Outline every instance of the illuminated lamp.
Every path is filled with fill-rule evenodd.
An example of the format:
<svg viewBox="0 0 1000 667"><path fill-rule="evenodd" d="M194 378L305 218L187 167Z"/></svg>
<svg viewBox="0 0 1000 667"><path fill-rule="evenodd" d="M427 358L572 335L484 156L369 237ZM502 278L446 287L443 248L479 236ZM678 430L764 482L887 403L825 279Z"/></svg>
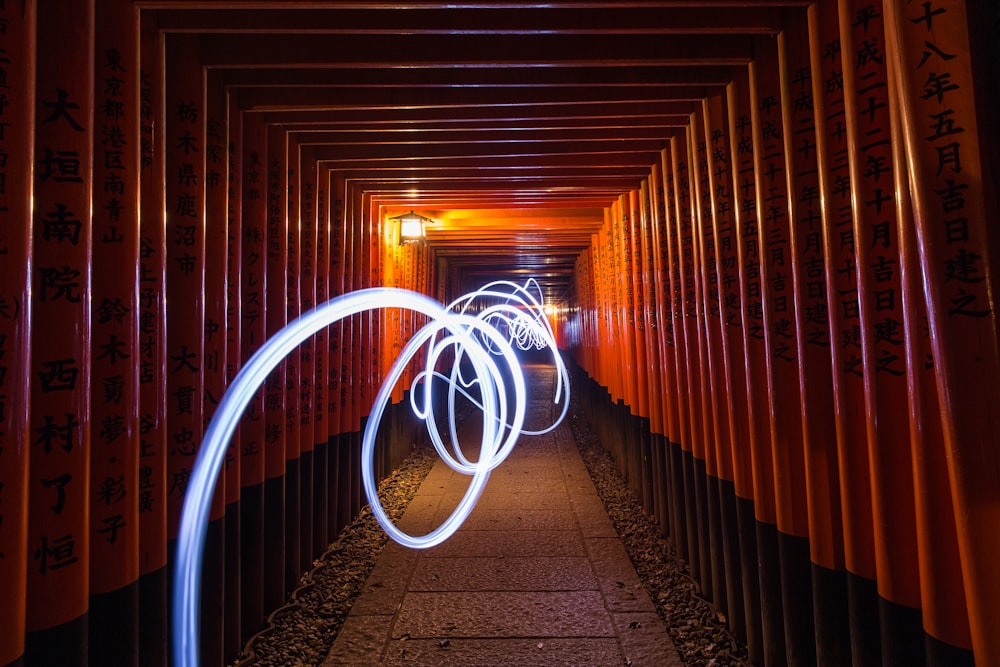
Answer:
<svg viewBox="0 0 1000 667"><path fill-rule="evenodd" d="M412 210L408 213L390 218L390 220L397 221L399 230L399 237L400 243L421 243L426 240L425 229L427 224L433 221L430 218L417 214Z"/></svg>

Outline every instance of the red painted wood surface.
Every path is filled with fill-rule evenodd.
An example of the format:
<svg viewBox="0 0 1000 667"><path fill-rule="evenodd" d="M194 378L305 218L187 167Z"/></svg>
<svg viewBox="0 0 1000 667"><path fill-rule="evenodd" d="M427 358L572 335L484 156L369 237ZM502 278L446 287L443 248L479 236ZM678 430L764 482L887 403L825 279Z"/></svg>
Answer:
<svg viewBox="0 0 1000 667"><path fill-rule="evenodd" d="M197 38L176 36L167 40L164 52L165 80L165 152L167 278L166 282L167 356L167 465L168 536L176 537L181 509L203 429L205 286L205 162L204 85Z"/></svg>
<svg viewBox="0 0 1000 667"><path fill-rule="evenodd" d="M7 5L0 7L0 18L8 27L0 36L0 48L9 62L7 72L8 104L0 110L0 123L28 129L23 132L4 132L0 137L0 150L7 158L0 168L5 187L0 192L0 210L4 214L0 226L0 253L4 254L0 267L0 296L0 555L0 588L6 592L0 599L0 616L8 620L0 626L0 663L7 664L23 655L27 588L25 573L29 563L27 539L29 501L28 488L29 460L32 436L29 428L30 384L30 267L32 232L32 182L35 63L35 5L30 2L22 13Z"/></svg>
<svg viewBox="0 0 1000 667"><path fill-rule="evenodd" d="M841 2L841 45L849 170L852 182L855 258L858 284L865 401L877 578L880 596L908 607L919 607L919 581L916 561L912 556L916 549L916 529L909 437L907 371L902 330L903 319L899 267L899 246L895 223L896 203L892 195L893 179L886 65L881 50L886 45L878 3L874 3L878 15L860 23L855 18L864 6L855 2Z"/></svg>
<svg viewBox="0 0 1000 667"><path fill-rule="evenodd" d="M27 632L44 631L81 617L88 608L90 555L90 505L89 473L91 438L89 425L91 360L100 354L91 335L90 307L92 255L91 225L88 217L92 203L92 151L94 135L93 2L69 5L43 0L36 4L38 15L46 18L38 22L34 134L36 165L33 188L33 235L31 313L31 376L29 502L27 546ZM85 651L85 645L66 647L70 651Z"/></svg>
<svg viewBox="0 0 1000 667"><path fill-rule="evenodd" d="M203 372L203 424L207 426L228 385L227 368L229 363L228 308L230 272L230 241L228 208L230 201L228 171L228 120L226 91L216 73L208 72L206 76L205 111L205 171L204 178L205 200L205 296ZM231 446L226 456L225 471L217 485L209 520L215 521L223 518L230 491L226 483L235 462Z"/></svg>
<svg viewBox="0 0 1000 667"><path fill-rule="evenodd" d="M266 259L266 209L265 172L266 144L263 121L258 114L242 113L242 179L240 191L242 195L241 308L241 364L245 364L253 353L261 346L266 338L266 305L265 301ZM264 407L263 392L259 391L249 404L241 422L240 482L243 487L261 485L265 477L264 456Z"/></svg>
<svg viewBox="0 0 1000 667"><path fill-rule="evenodd" d="M738 262L742 301L743 348L745 356L745 377L748 398L747 411L749 427L746 437L752 464L754 511L759 522L776 524L774 474L767 422L769 411L766 389L765 345L760 262L762 258L758 232L757 204L749 82L745 74L741 72L727 89L729 131L733 150L732 167L738 202L735 214L738 240Z"/></svg>
<svg viewBox="0 0 1000 667"><path fill-rule="evenodd" d="M770 404L770 443L773 458L777 523L779 530L788 535L803 536L808 534L808 525L797 365L797 332L794 325L794 302L789 229L788 183L781 109L780 66L776 44L759 40L761 49L750 68L750 92L757 194L758 239L761 256L761 284L763 296L763 326L766 345L767 391Z"/></svg>
<svg viewBox="0 0 1000 667"><path fill-rule="evenodd" d="M975 74L987 65L978 56L991 46L985 17L972 11L980 5L952 0L931 6L912 7L893 2L886 5L887 54L898 64L900 108L917 239L935 367L972 639L977 663L989 664L1000 660L1000 616L996 612L1000 591L1000 573L995 564L1000 486L998 454L995 444L1000 370L995 299L998 278L992 266L997 250L996 172L988 157L989 147L995 145L996 130L990 126L988 81L976 80Z"/></svg>
<svg viewBox="0 0 1000 667"><path fill-rule="evenodd" d="M91 594L105 593L135 582L139 574L139 497L136 493L141 419L136 410L139 376L139 245L140 145L128 138L140 135L138 17L130 2L108 2L97 7L95 43L95 104L92 223L93 230L92 331L96 349L91 368L91 405L90 418L92 445L90 468L91 500Z"/></svg>

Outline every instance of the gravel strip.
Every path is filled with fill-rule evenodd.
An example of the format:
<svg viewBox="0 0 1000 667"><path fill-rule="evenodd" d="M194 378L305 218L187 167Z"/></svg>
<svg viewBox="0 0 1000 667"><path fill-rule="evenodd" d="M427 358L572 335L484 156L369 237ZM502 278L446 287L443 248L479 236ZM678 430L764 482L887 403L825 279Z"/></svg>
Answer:
<svg viewBox="0 0 1000 667"><path fill-rule="evenodd" d="M621 475L611 454L605 450L591 428L586 413L572 401L568 419L578 447L611 520L637 572L685 665L715 667L750 666L745 645L737 640L714 605L698 595L698 585L690 576L687 564L676 556L673 546L662 534L655 518L647 514Z"/></svg>

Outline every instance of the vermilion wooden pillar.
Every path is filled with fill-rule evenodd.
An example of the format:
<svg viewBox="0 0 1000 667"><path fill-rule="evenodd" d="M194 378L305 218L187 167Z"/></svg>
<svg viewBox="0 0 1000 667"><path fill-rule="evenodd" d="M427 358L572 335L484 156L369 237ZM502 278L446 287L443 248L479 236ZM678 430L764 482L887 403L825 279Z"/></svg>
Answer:
<svg viewBox="0 0 1000 667"><path fill-rule="evenodd" d="M671 216L675 215L670 150L663 149L658 162L654 164L653 174L657 176L657 208L658 223L654 228L654 242L658 249L658 275L657 288L663 292L659 299L660 311L662 375L664 379L663 394L663 409L666 428L667 450L665 457L665 465L668 478L668 502L669 534L679 554L684 553L686 549L684 542L683 499L679 465L681 449L681 435L677 396L677 370L676 329L674 319L675 300L673 290L672 224Z"/></svg>
<svg viewBox="0 0 1000 667"><path fill-rule="evenodd" d="M735 187L739 278L741 294L743 348L745 359L744 371L748 397L747 408L748 429L743 446L749 450L753 480L753 503L737 502L737 508L744 559L758 564L760 634L758 642L747 636L751 659L757 662L775 661L779 664L784 658L783 627L780 598L776 597L775 579L777 564L775 491L768 415L770 410L766 386L766 350L763 313L763 292L761 272L762 251L759 240L759 223L757 213L758 196L755 173L752 109L748 72L741 69L727 88L728 116L733 155L732 168Z"/></svg>
<svg viewBox="0 0 1000 667"><path fill-rule="evenodd" d="M332 417L330 386L332 379L330 340L330 327L324 327L315 337L314 363L316 372L314 414L314 440L323 460L322 469L316 469L317 519L323 522L314 530L314 551L318 558L332 540L336 518L335 493L331 487L335 486L336 478L330 476L331 468L336 462L335 452L330 445L330 432ZM316 304L323 303L330 298L331 231L328 202L330 177L328 169L318 162L312 166L315 173L315 190L314 205L317 230L316 243ZM319 468L320 464L318 460L315 465Z"/></svg>
<svg viewBox="0 0 1000 667"><path fill-rule="evenodd" d="M139 331L138 302L140 149L139 86L139 36L138 13L130 1L101 2L96 11L95 60L95 135L93 173L93 291L91 299L92 333L95 345L91 373L91 564L90 657L91 664L138 664L139 497L137 492L140 421L138 409Z"/></svg>
<svg viewBox="0 0 1000 667"><path fill-rule="evenodd" d="M29 500L26 641L25 662L29 665L74 665L87 663L90 544L90 373L92 349L90 310L92 247L90 212L92 197L94 3L65 3L43 0L37 3L37 13L45 19L37 23L37 59L34 128L35 149L31 315L31 375Z"/></svg>
<svg viewBox="0 0 1000 667"><path fill-rule="evenodd" d="M139 583L139 663L152 666L167 664L168 551L167 547L166 344L166 252L163 114L162 39L151 13L143 12L140 17L140 153L139 348L138 356L140 433L138 480L140 578Z"/></svg>
<svg viewBox="0 0 1000 667"><path fill-rule="evenodd" d="M673 363L667 374L671 377L673 421L671 466L674 482L673 505L676 509L676 520L677 528L674 532L674 542L681 557L691 562L693 553L690 538L693 532L690 528L694 510L688 497L694 493L685 470L690 467L685 464L691 450L688 412L686 408L686 395L687 383L681 380L686 376L685 365L685 341L681 284L680 242L677 234L679 211L675 153L679 138L671 137L668 148L662 152L666 208L665 242L667 246L666 269L669 286L669 307L667 334L668 356Z"/></svg>
<svg viewBox="0 0 1000 667"><path fill-rule="evenodd" d="M858 299L857 269L854 254L855 242L852 221L852 189L849 171L840 33L836 3L818 3L812 24L817 35L811 38L813 69L813 91L820 87L823 94L813 94L819 186L824 198L820 211L823 236L830 340L830 357L838 457L838 468L848 604L851 661L858 665L881 664L875 581L874 540L863 399L864 395ZM840 586L833 574L830 586Z"/></svg>
<svg viewBox="0 0 1000 667"><path fill-rule="evenodd" d="M714 247L715 298L710 335L715 336L714 378L718 404L717 462L720 480L720 515L723 529L722 538L726 569L727 616L734 631L745 640L748 610L744 607L746 596L755 597L757 593L744 590L758 579L740 556L740 536L737 515L737 497L752 500L752 474L742 436L749 428L746 417L746 381L742 366L742 344L737 252L738 240L735 227L731 144L726 121L725 97L720 94L703 99L704 130L707 149L709 200L713 213L707 233Z"/></svg>
<svg viewBox="0 0 1000 667"><path fill-rule="evenodd" d="M245 363L265 341L265 304L266 253L266 205L265 174L267 146L263 120L258 113L241 113L242 134L239 139L242 156L241 201L241 284L242 288L241 311L241 363ZM264 452L265 429L263 391L258 391L248 406L240 425L240 503L241 631L241 645L258 630L264 619L263 583L264 575L263 545L265 457ZM231 108L239 108L238 100L230 99Z"/></svg>
<svg viewBox="0 0 1000 667"><path fill-rule="evenodd" d="M892 156L888 82L885 60L885 37L881 3L863 3L845 0L840 3L841 47L849 170L851 179L855 245L854 250L858 283L868 456L872 494L872 511L883 663L918 664L924 660L920 613L919 569L914 555L917 545L912 463L909 442L909 405L898 242Z"/></svg>
<svg viewBox="0 0 1000 667"><path fill-rule="evenodd" d="M329 420L328 403L329 353L328 326L315 334L313 349L313 389L312 410L314 454L314 520L312 553L314 558L321 556L329 542L328 455L328 426ZM326 217L325 195L327 190L322 184L323 169L305 150L301 166L305 170L303 188L303 216L309 209L315 230L313 238L312 289L305 292L306 296L312 298L314 306L327 302L329 290L329 223Z"/></svg>
<svg viewBox="0 0 1000 667"><path fill-rule="evenodd" d="M818 165L815 149L816 128L813 97L818 89L812 85L813 71L807 13L802 11L788 13L778 43L781 83L784 150L787 173L790 255L794 289L794 319L797 336L798 373L797 385L800 401L802 450L807 504L808 542L800 536L786 541L788 557L796 562L797 581L790 581L791 589L808 588L812 583L812 629L799 625L802 636L799 643L810 659L817 659L817 651L824 651L823 663L836 664L844 660L843 650L848 644L846 630L846 598L841 587L831 589L828 579L817 579L816 561L824 565L823 574L842 565L842 530L830 368L829 339L823 247L822 243ZM798 604L806 604L801 595Z"/></svg>
<svg viewBox="0 0 1000 667"><path fill-rule="evenodd" d="M799 124L814 131L803 131L805 138L793 154L806 159L811 144L815 157L797 170L799 219L807 224L795 236L796 255L803 258L797 276L797 292L801 295L796 312L803 335L800 339L800 388L804 402L814 405L806 413L803 424L809 475L811 551L818 664L842 664L850 659L851 635L847 578L845 501L843 495L845 477L841 465L838 419L838 409L845 397L838 395L840 342L831 323L840 319L839 304L831 299L834 256L830 256L827 235L836 210L842 206L833 191L837 175L830 172L828 123L840 119L842 127L844 110L839 59L826 54L827 45L839 39L835 8L828 3L810 8L807 13L809 59L811 66L809 85L798 83L799 99L811 92L809 109L794 107ZM801 39L800 26L788 35ZM853 283L844 289L855 289ZM846 177L846 162L842 175Z"/></svg>
<svg viewBox="0 0 1000 667"><path fill-rule="evenodd" d="M243 170L242 115L236 104L231 104L231 95L226 92L223 116L226 120L225 146L227 198L227 242L226 323L225 328L227 345L225 379L228 387L241 367L243 296L242 253L243 237L242 196ZM242 428L238 426L228 447L224 467L226 496L225 523L225 613L223 627L223 652L225 660L232 661L240 651L242 591L241 582L241 458ZM223 107L215 108L215 113L223 113Z"/></svg>
<svg viewBox="0 0 1000 667"><path fill-rule="evenodd" d="M639 492L643 505L647 512L654 513L651 455L652 424L653 420L652 407L654 403L652 361L650 339L655 333L648 321L648 302L646 292L646 268L644 260L642 193L641 189L631 189L628 196L630 239L633 282L636 343L635 356L642 370L638 375L639 389L638 434L635 450L640 481Z"/></svg>
<svg viewBox="0 0 1000 667"><path fill-rule="evenodd" d="M325 330L321 336L314 336L302 346L300 400L301 422L300 443L303 459L303 468L310 468L308 480L303 474L301 503L309 508L309 526L303 525L301 536L300 571L306 571L313 559L321 555L326 536L326 477L325 438L321 443L316 436L316 417L322 410L317 409L317 381L326 377L317 377L317 348L326 344ZM318 287L317 242L319 234L316 209L317 165L307 146L300 146L294 159L299 173L299 223L301 227L300 252L300 311L307 312L316 306L316 296Z"/></svg>
<svg viewBox="0 0 1000 667"><path fill-rule="evenodd" d="M645 468L648 472L649 502L650 510L659 521L665 517L666 510L661 493L664 483L663 471L664 431L662 408L662 386L659 340L658 304L655 286L656 274L652 235L655 222L654 217L650 184L655 181L651 177L643 180L640 186L638 206L639 211L638 232L641 269L641 286L643 297L643 317L645 324L645 336L648 376L649 410L650 414L648 456ZM567 314L560 311L560 334L565 331ZM566 342L562 336L556 342L565 347Z"/></svg>
<svg viewBox="0 0 1000 667"><path fill-rule="evenodd" d="M790 241L791 210L789 204L789 184L793 182L788 170L782 101L785 96L781 88L782 55L774 41L760 38L750 70L755 159L758 196L759 241L762 251L761 269L764 298L764 330L767 347L768 388L772 453L775 477L776 512L785 649L787 660L793 664L809 664L815 660L815 648L808 543L808 508L798 375L798 340L800 333L795 326L792 247Z"/></svg>
<svg viewBox="0 0 1000 667"><path fill-rule="evenodd" d="M897 211L897 227L899 236L902 292L910 400L910 443L913 460L914 490L922 612L927 664L933 666L972 666L974 661L965 587L957 585L963 578L939 400L935 379L935 369L927 317L926 303L920 283L921 273L905 158L905 143L902 138L898 99L898 79L892 59L888 60L895 188L900 204Z"/></svg>
<svg viewBox="0 0 1000 667"><path fill-rule="evenodd" d="M328 500L330 528L329 535L331 541L350 520L350 506L344 488L349 486L348 468L349 455L345 463L344 439L349 432L346 423L350 421L347 406L346 370L344 355L345 338L349 331L347 325L342 321L329 326L330 373L329 396L329 421L330 447L328 453ZM345 293L350 285L345 280L347 272L346 263L350 255L345 250L346 229L344 216L346 188L342 175L338 172L327 170L327 177L323 180L328 189L326 198L331 231L329 282L329 297L333 298Z"/></svg>
<svg viewBox="0 0 1000 667"><path fill-rule="evenodd" d="M346 468L341 469L342 478L349 481L349 502L350 510L348 521L353 520L360 510L361 493L360 484L360 433L363 413L362 394L367 371L362 361L367 358L363 349L366 345L366 326L367 314L359 314L350 318L348 324L350 331L349 343L345 346L342 359L348 371L348 376L345 381L348 389L349 420L345 426L348 439ZM344 286L347 293L365 288L367 248L363 214L363 191L348 183L346 200L346 229L349 240L344 247L350 255L350 287Z"/></svg>
<svg viewBox="0 0 1000 667"><path fill-rule="evenodd" d="M720 323L723 327L722 344L724 375L722 382L727 386L728 401L721 409L729 412L729 435L732 460L733 488L732 506L727 508L727 499L723 497L723 513L732 512L736 534L723 536L731 542L735 541L740 563L740 591L730 590L733 605L737 604L736 595L740 596L742 607L730 609L731 624L735 631L745 637L751 656L759 656L761 652L760 596L756 562L756 541L753 529L754 478L750 441L752 437L746 366L743 308L744 293L740 276L741 237L738 223L742 217L740 194L735 186L740 162L751 158L738 155L735 125L729 122L730 106L733 85L729 85L724 96L710 97L706 100L706 127L713 157L711 174L715 199L715 237L720 288Z"/></svg>
<svg viewBox="0 0 1000 667"><path fill-rule="evenodd" d="M5 183L0 192L0 252L4 256L0 266L0 423L0 589L5 593L0 599L0 617L7 620L0 625L0 664L18 663L23 656L25 647L26 579L24 574L30 561L27 545L28 499L28 469L32 435L29 429L30 335L30 272L32 221L31 201L35 99L35 2L27 2L15 9L11 4L0 5L0 18L8 28L0 34L0 48L6 60L7 103L0 111L0 121L7 130L0 135L0 154L6 156L0 164L0 178Z"/></svg>
<svg viewBox="0 0 1000 667"><path fill-rule="evenodd" d="M285 596L285 478L286 464L285 453L286 407L285 376L288 361L284 361L271 372L264 384L264 449L265 469L264 492L264 608L266 614L282 605ZM285 214L286 154L286 135L282 128L265 124L267 141L265 190L266 194L266 338L274 336L286 323L287 219Z"/></svg>
<svg viewBox="0 0 1000 667"><path fill-rule="evenodd" d="M335 392L338 416L338 423L336 427L337 475L337 533L351 521L351 471L350 438L352 422L352 390L350 386L352 369L351 350L355 317L332 326L331 345L336 363L337 386ZM331 295L348 293L353 290L353 270L354 252L348 187L341 173L336 172L331 179L331 220L335 238L335 255L331 268Z"/></svg>
<svg viewBox="0 0 1000 667"><path fill-rule="evenodd" d="M1000 591L1000 571L995 566L1000 518L1000 455L996 447L1000 378L996 295L1000 284L995 266L1000 248L997 169L992 156L998 143L996 82L997 78L995 7L989 2L945 0L931 4L885 3L888 57L895 59L899 80L898 93L917 240L937 384L973 648L977 665L1000 663L1000 615L996 614Z"/></svg>
<svg viewBox="0 0 1000 667"><path fill-rule="evenodd" d="M663 269L663 257L666 246L661 234L664 224L665 208L661 170L658 161L651 164L651 173L645 185L646 193L649 199L644 241L647 245L647 259L649 275L648 294L649 318L654 328L650 343L655 356L656 413L659 417L658 441L653 444L659 448L654 459L658 508L657 517L663 535L669 537L672 531L670 523L671 507L669 492L671 483L669 472L671 414L668 409L669 397L672 388L666 370L668 355L665 332L667 323L664 312L667 291L665 285L667 278ZM587 294L586 299L591 301L590 286L586 285ZM568 340L567 345L572 348L574 343ZM584 311L583 317L589 314Z"/></svg>
<svg viewBox="0 0 1000 667"><path fill-rule="evenodd" d="M706 453L709 442L706 431L702 366L703 357L699 307L700 271L700 258L695 241L695 186L693 182L697 172L691 167L696 159L691 140L694 128L686 127L683 135L673 140L673 163L676 194L676 237L678 241L678 262L682 329L685 342L681 379L687 390L682 391L688 422L688 428L691 456L685 459L685 479L690 490L687 507L689 512L689 560L694 575L710 600L713 596L711 575L706 477Z"/></svg>
<svg viewBox="0 0 1000 667"><path fill-rule="evenodd" d="M167 325L167 475L168 529L171 552L177 536L181 511L203 431L203 414L205 355L205 161L206 143L204 75L200 60L200 40L192 35L171 35L166 38L164 52L166 239L167 253L166 311ZM203 660L216 653L212 649L221 634L217 613L211 618L202 615L203 629L210 632L201 646ZM209 582L203 589L203 607L217 589L217 569L209 565ZM218 551L213 545L206 562L213 563Z"/></svg>
<svg viewBox="0 0 1000 667"><path fill-rule="evenodd" d="M719 316L719 297L716 267L716 252L712 230L713 211L711 204L712 193L704 113L699 109L690 115L689 153L691 161L689 170L693 205L692 233L696 262L696 298L698 317L701 421L704 438L705 476L705 515L707 519L708 560L711 599L728 616L725 587L726 582L719 489L720 428L718 404L723 387L719 387L717 372L722 361L717 320Z"/></svg>
<svg viewBox="0 0 1000 667"><path fill-rule="evenodd" d="M228 177L226 92L219 71L207 70L204 77L205 127L204 187L205 197L205 294L203 373L204 377L203 422L207 426L227 386L226 370L228 349L227 326L228 245L229 241L227 212L229 195ZM225 515L227 502L227 472L232 465L227 452L227 462L217 481L210 514L202 578L202 661L207 664L224 662L225 581L227 576L225 559L226 537Z"/></svg>
<svg viewBox="0 0 1000 667"><path fill-rule="evenodd" d="M285 587L287 595L296 585L303 567L302 544L304 535L308 536L311 525L311 504L302 495L310 489L312 470L304 468L300 438L302 429L301 396L303 386L301 381L302 357L311 341L301 345L286 358L285 397L286 402L285 435L286 495L285 499L286 545ZM288 134L283 159L285 178L283 213L286 219L286 246L287 268L285 276L286 321L291 321L299 316L300 263L301 223L299 217L299 169L298 146L293 135ZM307 557L304 562L312 562Z"/></svg>

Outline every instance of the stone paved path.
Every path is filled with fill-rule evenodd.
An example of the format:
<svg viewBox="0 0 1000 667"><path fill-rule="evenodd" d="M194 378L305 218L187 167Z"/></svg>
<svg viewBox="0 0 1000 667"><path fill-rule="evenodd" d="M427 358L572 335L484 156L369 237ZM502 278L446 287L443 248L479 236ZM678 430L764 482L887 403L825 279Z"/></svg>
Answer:
<svg viewBox="0 0 1000 667"><path fill-rule="evenodd" d="M508 459L495 469L477 506L461 529L445 543L428 550L411 550L389 541L323 665L649 665L674 667L682 664L598 497L566 424L544 436L522 437ZM454 472L439 460L422 484L399 526L411 534L425 534L441 523L460 500L471 478ZM551 383L552 367L537 366L530 369L535 388ZM534 404L534 408L548 412L548 404Z"/></svg>

